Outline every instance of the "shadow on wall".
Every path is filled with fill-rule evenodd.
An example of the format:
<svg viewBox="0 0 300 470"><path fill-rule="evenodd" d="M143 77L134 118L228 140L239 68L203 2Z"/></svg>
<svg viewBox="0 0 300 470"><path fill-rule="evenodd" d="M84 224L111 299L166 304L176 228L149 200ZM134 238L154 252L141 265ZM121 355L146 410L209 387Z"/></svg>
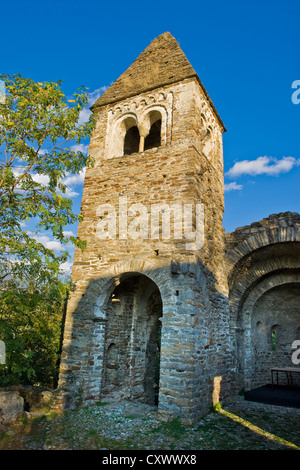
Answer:
<svg viewBox="0 0 300 470"><path fill-rule="evenodd" d="M207 413L211 407L215 376L225 378L222 393L218 387L218 400L230 396L230 374L232 370L232 352L230 346L229 329L224 326L229 317L227 299L214 288L215 281L211 273L199 263L174 263L149 270L146 261L129 262L142 269L124 270L124 265L120 264L117 275L79 284L69 299L60 369L59 389L61 404L64 408L76 407L82 402L91 404L105 397L134 400L158 406L160 411L191 419Z"/></svg>

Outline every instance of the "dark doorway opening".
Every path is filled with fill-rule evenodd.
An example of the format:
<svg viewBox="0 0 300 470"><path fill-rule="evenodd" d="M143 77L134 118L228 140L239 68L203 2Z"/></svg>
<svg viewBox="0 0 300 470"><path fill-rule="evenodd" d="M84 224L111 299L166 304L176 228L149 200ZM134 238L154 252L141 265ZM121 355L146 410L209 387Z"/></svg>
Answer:
<svg viewBox="0 0 300 470"><path fill-rule="evenodd" d="M117 396L126 399L134 399L146 404L158 405L159 395L160 361L162 302L159 290L155 283L146 276L138 274L126 274L112 293L108 302L105 341L102 395L112 397Z"/></svg>

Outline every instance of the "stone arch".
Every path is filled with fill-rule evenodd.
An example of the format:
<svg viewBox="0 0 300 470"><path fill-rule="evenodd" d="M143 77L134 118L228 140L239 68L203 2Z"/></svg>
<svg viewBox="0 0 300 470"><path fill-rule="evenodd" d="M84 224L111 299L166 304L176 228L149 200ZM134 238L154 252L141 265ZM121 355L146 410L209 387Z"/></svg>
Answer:
<svg viewBox="0 0 300 470"><path fill-rule="evenodd" d="M112 295L118 287L136 277L143 277L149 281L148 286L143 292L143 296L139 298L138 309L141 313L140 319L145 321L150 307L150 297L153 292L153 286L156 286L156 304L161 298L161 310L159 316L153 324L147 323L148 332L152 339L152 345L154 345L153 338L157 338L164 329L165 320L164 315L168 316L169 312L174 310L174 291L170 274L170 266L149 261L134 259L131 259L109 266L105 273L105 277L100 277L92 281L86 291L86 305L90 305L91 320L93 325L90 338L90 355L89 362L91 366L90 373L94 380L89 382L94 391L95 396L101 397L102 391L102 386L105 382L105 372L106 350L109 344L117 342L108 340L106 335L109 314L108 308ZM152 377L139 374L139 384L125 384L122 392L129 398L134 398L154 404L158 404L158 393L159 388L153 377L157 380L157 370L154 366L154 350L148 340L146 349L148 364L147 368L153 371ZM114 363L112 363L112 377L115 372ZM109 352L114 353L116 346ZM118 393L118 387L115 387L115 392ZM141 356L138 361L141 365ZM149 393L151 388L154 394ZM105 392L109 391L107 386ZM133 376L129 374L128 378Z"/></svg>
<svg viewBox="0 0 300 470"><path fill-rule="evenodd" d="M283 213L273 215L259 222L237 229L234 233L227 236L226 259L228 278L228 293L232 328L235 333L235 341L237 382L240 388L244 387L248 388L266 383L269 379L269 367L279 365L276 361L286 366L291 359L287 354L287 346L276 351L271 351L271 327L279 323L278 337L286 335L285 328L280 326L284 315L289 318L288 322L295 327L300 311L293 307L292 315L279 300L275 306L274 300L280 291L287 300L289 289L298 289L300 280L300 215L293 213ZM273 317L269 307L273 303L274 313ZM264 356L265 364L261 361Z"/></svg>
<svg viewBox="0 0 300 470"><path fill-rule="evenodd" d="M145 150L167 144L168 126L168 113L165 107L161 105L156 104L154 105L147 106L139 116L139 127L140 133L145 139L144 150ZM156 133L156 139L151 138L151 131ZM159 124L158 130L155 128L158 122ZM157 136L159 130L159 138ZM159 145L157 145L158 141L159 140Z"/></svg>
<svg viewBox="0 0 300 470"><path fill-rule="evenodd" d="M130 155L130 154L139 152L140 140L140 136L139 131L137 126L131 126L126 132L124 139L123 154L126 155Z"/></svg>
<svg viewBox="0 0 300 470"><path fill-rule="evenodd" d="M149 261L136 259L128 260L113 264L107 268L105 278L99 278L94 281L95 287L90 295L90 303L94 305L93 314L94 318L104 318L103 307L107 301L111 293L124 277L137 274L142 274L146 276L154 282L158 286L165 309L169 304L173 304L171 300L173 292L170 276L170 268L171 267Z"/></svg>
<svg viewBox="0 0 300 470"><path fill-rule="evenodd" d="M255 235L249 235L245 236L243 241L236 240L234 247L230 247L227 251L227 265L229 282L232 282L232 278L235 272L246 256L259 249L265 247L278 243L289 242L300 242L300 215L299 218L299 225L283 227L267 228L262 227L262 230L258 230Z"/></svg>
<svg viewBox="0 0 300 470"><path fill-rule="evenodd" d="M160 324L162 313L162 302L158 287L149 277L138 273L123 273L113 291L110 295L105 307L105 331L103 337L103 370L101 388L100 392L101 396L113 396L134 399L151 404L158 403L159 375L158 351L160 350Z"/></svg>
<svg viewBox="0 0 300 470"><path fill-rule="evenodd" d="M229 300L232 314L237 317L240 308L245 299L257 283L271 275L277 273L295 272L300 269L300 243L292 243L274 244L263 248L253 252L251 257L245 258L243 264L241 263L232 274L229 285Z"/></svg>
<svg viewBox="0 0 300 470"><path fill-rule="evenodd" d="M243 310L246 315L249 315L259 298L266 292L271 289L275 287L281 286L285 284L289 284L293 283L300 284L300 272L293 273L291 272L284 273L276 273L266 278L261 280L251 291L240 307L239 313Z"/></svg>
<svg viewBox="0 0 300 470"><path fill-rule="evenodd" d="M277 325L280 327L286 323L283 318L288 318L283 309L280 313L282 319L278 322L278 315L272 315L273 311L267 312L265 307L261 315L258 304L268 295L269 297L279 289L290 289L291 285L300 293L300 273L281 273L271 275L256 284L242 304L239 309L237 322L235 327L236 337L237 381L240 388L244 387L248 389L268 383L270 379L270 367L278 366L280 360L281 366L292 366L290 351L286 349L284 357L274 356L271 352L271 332L272 326ZM298 323L300 326L300 309L296 316L290 318L289 323L294 324L293 329L296 331ZM259 322L262 334L259 338L257 327ZM293 335L290 335L290 340L292 345ZM261 356L261 358L257 358L258 352ZM260 351L257 351L257 346Z"/></svg>
<svg viewBox="0 0 300 470"><path fill-rule="evenodd" d="M136 114L132 112L127 112L118 117L114 123L109 142L107 142L106 146L109 150L109 153L114 156L120 156L124 154L126 150L125 143L126 136L129 136L128 142L127 146L130 147L130 136L132 140L138 140L137 145L137 152L138 150L139 142L138 127L138 119ZM131 129L137 129L137 131L134 135ZM131 144L130 153L133 153L133 146ZM130 134L131 132L133 135L131 137Z"/></svg>
<svg viewBox="0 0 300 470"><path fill-rule="evenodd" d="M138 103L136 100L118 105L109 113L106 132L104 158L108 159L136 152L144 152L144 140L147 139L145 150L170 143L172 139L172 93L169 93L168 98L164 95L161 100L160 99L161 94L157 95L151 95L142 99ZM126 143L125 147L126 151L124 153L124 144L125 136L127 136L129 142L133 140L134 144L133 149ZM153 138L152 133L156 133L156 137L152 143ZM161 103L160 101L165 101L167 99L167 103Z"/></svg>
<svg viewBox="0 0 300 470"><path fill-rule="evenodd" d="M144 150L148 150L152 148L159 147L161 144L161 132L162 118L160 112L156 111L152 111L149 113L150 123L150 129L148 134L145 139L144 148Z"/></svg>
<svg viewBox="0 0 300 470"><path fill-rule="evenodd" d="M94 303L94 320L93 343L99 346L94 348L92 362L94 366L93 376L98 382L99 396L107 394L121 394L124 398L135 399L152 404L158 404L159 378L158 348L160 351L160 339L161 321L170 299L170 287L166 277L166 271L158 272L152 269L143 262L135 262L131 261L120 263L110 268L111 277L100 279L94 285L89 301ZM126 319L124 312L127 304L127 320L132 323L132 330L129 334L129 328L116 338L111 338L108 330L113 331L118 321L115 317ZM121 289L122 304L119 312L111 306L115 302L114 295L119 295ZM120 348L116 343L123 340L127 334L127 349L120 355ZM128 287L137 281L140 285L141 292L132 292ZM116 357L124 356L123 366L121 367L114 362ZM142 345L138 345L139 338L146 339ZM151 304L154 308L155 315L151 315ZM140 336L136 330L143 333ZM145 338L145 332L149 335ZM127 355L131 355L130 361ZM130 302L132 303L130 312ZM131 342L129 346L129 336ZM128 299L126 296L129 291ZM134 353L135 348L138 352Z"/></svg>
<svg viewBox="0 0 300 470"><path fill-rule="evenodd" d="M106 319L104 343L103 374L101 388L101 396L113 396L134 399L151 404L158 404L159 380L160 338L160 329L162 313L162 303L160 293L156 284L146 276L138 273L124 273L109 299L106 306ZM111 354L112 343L114 347L114 355Z"/></svg>
<svg viewBox="0 0 300 470"><path fill-rule="evenodd" d="M178 345L190 340L181 338L183 329L189 329L190 323L201 330L201 325L197 319L200 311L209 307L206 303L208 302L207 279L203 272L202 266L193 262L184 264L181 271L180 266L172 266L163 259L148 260L136 258L131 258L108 266L104 275L85 282L80 288L85 292L84 297L86 327L89 331L89 343L87 344L86 371L87 380L83 378L84 383L88 384L88 388L83 392L88 396L93 396L95 400L101 399L106 344L117 343L111 339L110 343L105 343L106 326L108 321L107 306L114 290L125 281L135 276L143 275L155 283L160 294L162 304L161 319L161 355L162 361L160 378L159 397L155 396L153 400L158 401L159 413L168 407L169 374L171 369L170 358L170 343ZM147 399L140 387L141 395L136 389L132 394L125 388L124 393L141 400ZM184 361L189 359L181 355L181 350L178 350L178 361L183 363L180 370L185 371ZM193 300L183 307L181 299L181 295L187 295ZM198 288L195 292L193 278L197 278ZM201 310L198 306L200 291L201 293ZM148 355L153 357L151 350L148 349ZM111 350L112 356L114 352L113 346ZM190 273L190 276L186 276L186 272ZM144 298L148 297L147 292ZM141 311L143 307L141 302Z"/></svg>

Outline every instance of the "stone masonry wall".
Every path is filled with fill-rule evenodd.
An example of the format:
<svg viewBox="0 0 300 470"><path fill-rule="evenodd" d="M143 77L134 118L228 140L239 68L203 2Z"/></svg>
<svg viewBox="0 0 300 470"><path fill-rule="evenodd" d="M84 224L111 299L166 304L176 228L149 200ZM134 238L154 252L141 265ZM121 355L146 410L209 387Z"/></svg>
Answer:
<svg viewBox="0 0 300 470"><path fill-rule="evenodd" d="M89 153L95 160L94 166L86 170L82 204L83 221L78 228L78 236L88 242L84 252L76 251L72 275L75 288L69 299L65 328L59 387L63 390L63 401L70 406L75 397L84 401L99 399L103 390L103 369L105 362L105 338L109 313L108 298L126 273L144 274L157 284L162 301L159 409L162 414L178 415L191 422L208 411L212 401L215 383L221 384L220 397L228 397L231 368L231 347L228 329L228 304L225 296L226 284L223 271L224 233L222 226L223 203L222 152L222 130L196 79L190 79L156 91L155 96L173 96L172 100L163 101L167 126L165 143L159 147L128 155L111 156L106 147L111 142L109 118L112 107L108 105L98 108L98 123L91 141ZM193 231L197 229L196 204L204 205L204 229L199 236L202 245L195 250L187 249L188 240L174 237L178 226L171 224L170 238L159 237L143 239L124 236L124 227L137 229L135 216L145 209L150 214L154 204L166 204L170 207L173 203L190 204L193 209ZM117 104L119 108L128 112L149 106L149 93L137 96L142 104L138 105L136 96ZM117 220L115 237L100 240L98 232L114 226L114 214ZM127 224L124 218L124 206L119 205L127 202ZM112 207L115 211L110 220L106 218ZM106 203L107 213L102 210Z"/></svg>
<svg viewBox="0 0 300 470"><path fill-rule="evenodd" d="M288 212L272 215L262 220L245 227L240 227L230 234L226 235L226 267L228 278L230 313L230 323L236 359L236 371L233 383L233 390L238 391L244 388L248 389L271 382L271 367L297 367L292 361L292 343L296 338L298 329L300 325L300 312L297 306L300 282L300 214ZM276 337L278 343L275 350L272 349L272 332ZM281 376L281 383L286 383L285 377Z"/></svg>

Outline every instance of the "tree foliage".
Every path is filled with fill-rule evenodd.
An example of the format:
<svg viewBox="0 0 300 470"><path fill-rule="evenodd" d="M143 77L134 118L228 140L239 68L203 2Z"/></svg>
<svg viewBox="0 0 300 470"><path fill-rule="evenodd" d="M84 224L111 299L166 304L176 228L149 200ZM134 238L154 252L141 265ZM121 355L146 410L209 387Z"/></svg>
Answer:
<svg viewBox="0 0 300 470"><path fill-rule="evenodd" d="M81 246L81 242L73 237L66 238L63 229L66 225L72 224L81 218L72 211L72 200L65 195L67 187L62 181L66 175L79 173L90 161L81 151L73 151L71 147L89 137L94 126L92 116L87 123L80 124L80 112L86 105L88 98L87 92L83 87L77 91L71 99L67 99L61 89L61 83L36 83L30 79L19 76L0 75L0 80L4 82L6 91L4 104L0 104L0 282L8 278L18 278L23 281L28 277L40 277L42 281L58 272L60 263L67 259L67 250L56 253L37 241L36 233L48 231L62 244L71 242ZM24 230L25 221L36 221L35 233Z"/></svg>
<svg viewBox="0 0 300 470"><path fill-rule="evenodd" d="M63 230L66 226L80 220L80 216L74 213L71 199L67 197L64 178L78 173L90 163L89 158L80 151L74 151L83 140L89 138L94 127L93 118L84 123L80 123L80 113L87 103L88 91L82 87L68 100L61 89L62 82L38 83L18 75L0 75L0 83L5 83L5 100L0 99L0 340L4 341L6 348L6 363L0 365L0 386L16 383L31 383L52 386L56 379L63 317L68 288L60 278L60 264L67 260L68 252L65 248L57 252L48 248L38 241L38 233L48 233L62 246L71 243L83 248L85 242L72 237L66 237ZM25 229L28 223L35 228Z"/></svg>
<svg viewBox="0 0 300 470"><path fill-rule="evenodd" d="M61 282L53 280L51 284L47 283L40 287L23 288L10 282L7 289L0 293L0 339L5 342L6 350L5 364L0 364L0 386L6 386L18 384L25 384L38 385L52 388L56 386L58 375L61 339L66 301L69 288Z"/></svg>

